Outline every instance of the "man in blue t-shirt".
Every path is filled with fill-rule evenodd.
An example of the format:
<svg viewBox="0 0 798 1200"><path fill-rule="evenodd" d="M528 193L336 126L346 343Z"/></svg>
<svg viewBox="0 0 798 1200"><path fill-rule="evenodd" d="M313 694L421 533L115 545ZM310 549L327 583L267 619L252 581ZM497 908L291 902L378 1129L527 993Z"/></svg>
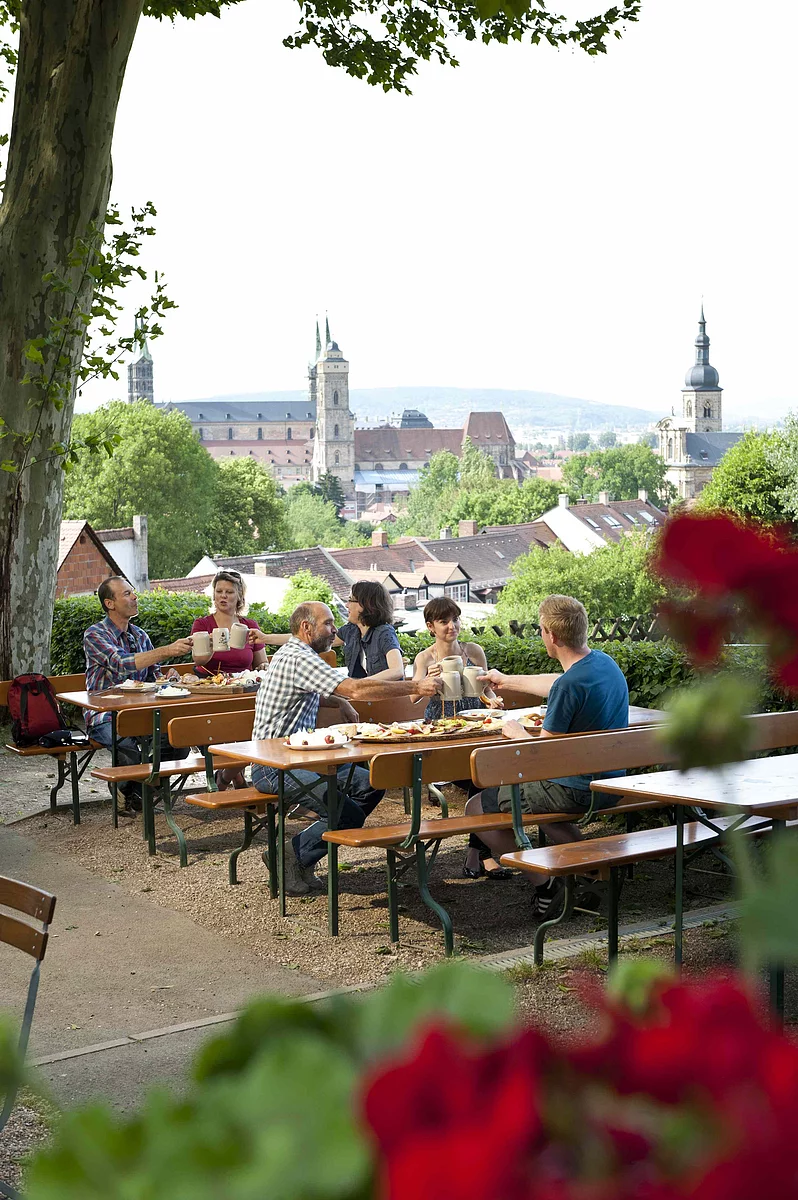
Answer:
<svg viewBox="0 0 798 1200"><path fill-rule="evenodd" d="M541 636L549 656L561 663L562 673L510 677L496 670L488 671L487 678L500 695L503 687L548 698L548 706L539 737L544 738L563 734L627 728L629 697L625 678L614 660L599 650L591 650L587 645L587 615L583 605L572 597L551 594L540 605ZM567 776L521 784L521 802L523 811L540 813L589 811L591 804L590 783L596 779L622 775L622 771ZM562 880L551 880L536 889L534 906L538 915L550 917L561 902L564 889ZM563 821L545 825L548 840L558 844L581 839L581 833L575 824ZM496 855L514 850L512 834L501 832L480 834ZM514 740L531 737L516 720L504 722L503 733ZM502 811L510 811L511 788L499 788L495 802ZM482 791L483 811L496 810L488 791ZM602 804L608 807L613 801L608 797Z"/></svg>

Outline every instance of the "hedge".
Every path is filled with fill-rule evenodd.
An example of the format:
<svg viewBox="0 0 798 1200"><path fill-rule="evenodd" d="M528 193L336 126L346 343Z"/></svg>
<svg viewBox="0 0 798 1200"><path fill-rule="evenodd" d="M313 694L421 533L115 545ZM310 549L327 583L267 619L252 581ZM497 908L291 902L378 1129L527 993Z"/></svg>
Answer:
<svg viewBox="0 0 798 1200"><path fill-rule="evenodd" d="M677 645L666 640L658 643L626 641L596 644L616 661L627 679L631 703L644 707L660 707L668 693L693 681L696 673ZM208 615L209 598L202 594L153 591L139 595L139 612L136 623L146 630L155 646L164 645L188 634L195 618ZM100 605L94 596L75 596L56 600L51 643L51 673L56 674L75 674L85 670L82 642L85 628L101 618ZM471 638L484 647L489 665L509 674L530 674L553 671L554 665L539 637L529 639L486 632ZM767 681L762 651L756 646L735 646L727 648L726 665L764 681L759 711L780 711L794 709L794 702ZM247 612L267 632L288 632L288 619L265 611L263 605L253 604ZM402 652L411 662L419 652L431 644L429 633L409 634L400 631L398 637Z"/></svg>

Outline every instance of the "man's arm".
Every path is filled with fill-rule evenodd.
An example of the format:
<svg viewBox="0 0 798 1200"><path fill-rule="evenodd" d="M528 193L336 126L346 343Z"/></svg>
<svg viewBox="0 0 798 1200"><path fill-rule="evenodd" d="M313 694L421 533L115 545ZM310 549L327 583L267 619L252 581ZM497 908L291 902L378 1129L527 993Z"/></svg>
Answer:
<svg viewBox="0 0 798 1200"><path fill-rule="evenodd" d="M535 696L547 697L554 682L561 677L561 673L540 674L532 675L507 675L495 669L491 669L483 676L479 676L480 680L485 679L500 692L504 689L525 692Z"/></svg>
<svg viewBox="0 0 798 1200"><path fill-rule="evenodd" d="M179 639L168 645L150 650L137 653L133 656L134 670L141 670L157 664L164 659L183 657L191 652L192 639L188 637Z"/></svg>
<svg viewBox="0 0 798 1200"><path fill-rule="evenodd" d="M378 700L410 695L431 696L435 695L443 690L443 683L440 678L428 676L422 679L394 681L382 681L372 677L356 679L346 678L339 683L335 690L336 694L348 700Z"/></svg>

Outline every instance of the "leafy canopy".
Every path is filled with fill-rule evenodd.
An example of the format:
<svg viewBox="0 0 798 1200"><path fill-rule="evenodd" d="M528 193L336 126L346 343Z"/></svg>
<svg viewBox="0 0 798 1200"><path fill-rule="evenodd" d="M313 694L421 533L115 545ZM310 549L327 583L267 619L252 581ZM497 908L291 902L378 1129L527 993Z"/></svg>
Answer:
<svg viewBox="0 0 798 1200"><path fill-rule="evenodd" d="M781 523L788 518L786 491L793 485L796 464L788 449L790 438L779 433L759 433L750 431L724 454L697 501L697 508L723 510L770 525Z"/></svg>
<svg viewBox="0 0 798 1200"><path fill-rule="evenodd" d="M284 502L279 488L270 472L252 457L236 456L219 462L215 484L214 512L205 530L206 550L211 555L242 555L287 548L288 538Z"/></svg>
<svg viewBox="0 0 798 1200"><path fill-rule="evenodd" d="M654 605L664 594L663 588L647 569L652 543L645 533L637 533L585 555L573 554L557 543L548 549L537 547L514 563L512 577L500 595L497 605L497 616L502 623L512 620L537 622L540 602L548 595L556 593L574 596L584 604L591 620L630 618L650 613Z"/></svg>
<svg viewBox="0 0 798 1200"><path fill-rule="evenodd" d="M600 491L607 491L614 500L636 499L640 488L645 488L654 503L666 504L675 497L675 490L665 478L666 467L664 461L649 446L637 444L594 451L585 455L575 455L566 461L563 467L563 483L570 493L595 501Z"/></svg>
<svg viewBox="0 0 798 1200"><path fill-rule="evenodd" d="M290 587L285 596L279 610L279 614L288 617L299 604L310 601L317 601L333 607L333 592L331 586L324 578L314 575L309 569L302 569L289 578Z"/></svg>
<svg viewBox="0 0 798 1200"><path fill-rule="evenodd" d="M297 484L289 490L286 500L286 523L290 545L294 548L301 548L318 545L327 547L340 545L344 526L339 518L334 504L318 495L310 484Z"/></svg>

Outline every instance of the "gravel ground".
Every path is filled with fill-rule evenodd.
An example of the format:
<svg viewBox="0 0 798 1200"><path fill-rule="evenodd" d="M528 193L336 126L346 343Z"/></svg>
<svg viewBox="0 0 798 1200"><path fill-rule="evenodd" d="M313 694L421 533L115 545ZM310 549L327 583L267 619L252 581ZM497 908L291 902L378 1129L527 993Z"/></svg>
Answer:
<svg viewBox="0 0 798 1200"><path fill-rule="evenodd" d="M156 903L183 911L200 924L245 943L254 953L287 966L308 971L334 985L378 981L397 968L420 969L443 957L443 941L437 917L423 905L409 875L407 885L400 888L400 946L395 950L389 944L384 852L341 850L340 938L327 937L325 895L288 899L288 918L279 918L277 902L270 900L260 841L239 858L240 887L231 888L227 882L227 855L241 841L241 816L206 814L178 803L175 811L189 844L189 867L179 869L176 842L161 816L156 818L158 854L150 859L141 837L141 819L121 821L117 832L111 827L109 805L85 808L81 825L75 828L66 812L26 820L21 828L52 850L75 856L80 864L134 893L146 892ZM535 926L530 909L531 885L519 875L506 882L463 879L464 838L445 842L432 872L431 890L452 915L459 953L476 956L529 945ZM638 920L673 912L673 868L670 862L643 864L623 889L622 920ZM700 907L724 900L731 892L727 876L692 872L688 875L687 906ZM378 824L402 819L401 794L389 793L371 820ZM577 914L564 931L569 935L605 927L603 916ZM451 813L462 812L463 793L448 787ZM703 855L696 865L712 871L718 866L710 855ZM589 832L606 833L607 823L598 821ZM424 815L434 817L440 810L428 809ZM290 822L289 833L302 827Z"/></svg>
<svg viewBox="0 0 798 1200"><path fill-rule="evenodd" d="M0 1136L0 1180L19 1188L24 1164L23 1160L48 1138L48 1125L38 1111L26 1105L18 1104L13 1111L3 1132Z"/></svg>

